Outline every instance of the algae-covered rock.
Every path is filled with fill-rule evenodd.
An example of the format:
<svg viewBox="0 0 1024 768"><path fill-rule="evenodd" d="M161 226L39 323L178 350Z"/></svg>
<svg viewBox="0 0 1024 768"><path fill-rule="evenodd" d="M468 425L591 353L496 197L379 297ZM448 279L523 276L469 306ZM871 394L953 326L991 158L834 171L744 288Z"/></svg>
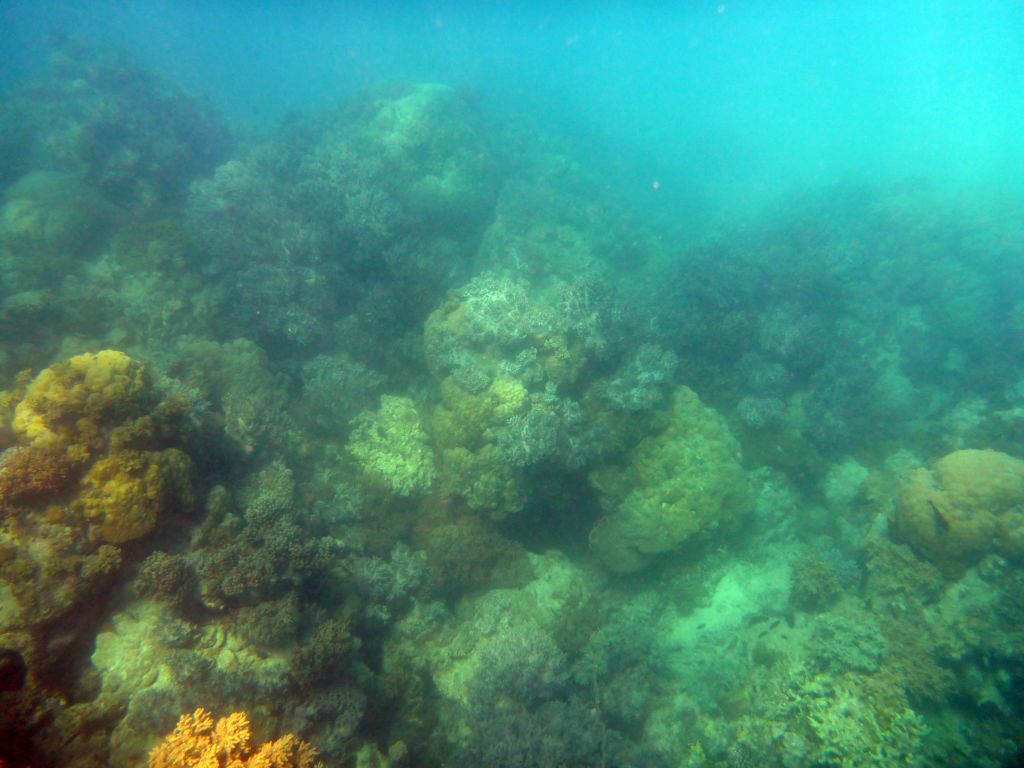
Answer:
<svg viewBox="0 0 1024 768"><path fill-rule="evenodd" d="M987 554L996 553L1011 559L1024 559L1024 462L1001 452L989 450L960 450L949 454L935 462L932 469L918 468L903 481L892 522L896 536L910 545L915 551L933 562L948 575L957 575Z"/></svg>
<svg viewBox="0 0 1024 768"><path fill-rule="evenodd" d="M364 413L356 420L348 448L370 480L399 496L408 496L416 492L428 490L434 481L435 471L433 455L414 403L408 398L383 395L379 411Z"/></svg>
<svg viewBox="0 0 1024 768"><path fill-rule="evenodd" d="M703 404L692 390L682 386L676 390L666 426L659 432L644 439L632 450L624 466L608 466L592 473L591 480L609 513L591 531L591 544L601 561L612 570L627 572L637 570L649 563L653 555L674 551L693 541L734 525L751 508L746 481L738 460L739 448L721 416Z"/></svg>

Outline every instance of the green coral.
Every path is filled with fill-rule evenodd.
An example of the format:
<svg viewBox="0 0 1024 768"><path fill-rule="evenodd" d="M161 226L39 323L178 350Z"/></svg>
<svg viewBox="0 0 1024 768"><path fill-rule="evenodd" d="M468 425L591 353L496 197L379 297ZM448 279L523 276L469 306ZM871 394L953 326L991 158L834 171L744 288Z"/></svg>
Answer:
<svg viewBox="0 0 1024 768"><path fill-rule="evenodd" d="M617 571L635 571L647 564L654 555L677 550L691 541L734 525L751 505L744 474L737 460L739 448L722 418L712 409L702 404L697 394L684 386L676 390L666 426L661 431L642 440L630 454L625 466L606 467L593 473L591 479L609 512L591 531L591 545L606 566Z"/></svg>
<svg viewBox="0 0 1024 768"><path fill-rule="evenodd" d="M432 451L414 403L407 398L383 395L377 412L364 412L355 421L348 448L368 478L398 496L407 496L430 489L435 477L435 469Z"/></svg>

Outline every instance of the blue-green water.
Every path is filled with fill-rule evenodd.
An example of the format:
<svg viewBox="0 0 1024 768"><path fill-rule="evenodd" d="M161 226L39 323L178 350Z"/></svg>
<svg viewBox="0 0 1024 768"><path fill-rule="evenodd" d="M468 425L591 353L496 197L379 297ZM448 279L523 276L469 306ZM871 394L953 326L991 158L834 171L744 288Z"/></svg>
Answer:
<svg viewBox="0 0 1024 768"><path fill-rule="evenodd" d="M0 766L333 766L640 767L1015 766L1024 758L1024 49L1020 3L606 3L584 8L542 3L329 4L29 3L0 6Z"/></svg>

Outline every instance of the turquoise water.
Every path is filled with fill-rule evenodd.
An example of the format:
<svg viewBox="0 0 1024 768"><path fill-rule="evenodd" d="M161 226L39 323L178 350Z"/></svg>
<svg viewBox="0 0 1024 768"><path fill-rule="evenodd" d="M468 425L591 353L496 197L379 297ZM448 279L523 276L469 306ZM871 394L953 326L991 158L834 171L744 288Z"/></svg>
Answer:
<svg viewBox="0 0 1024 768"><path fill-rule="evenodd" d="M0 766L349 766L626 767L1016 766L1024 759L1024 203L1024 7L1017 3L633 3L235 4L12 2L0 5L0 730Z"/></svg>

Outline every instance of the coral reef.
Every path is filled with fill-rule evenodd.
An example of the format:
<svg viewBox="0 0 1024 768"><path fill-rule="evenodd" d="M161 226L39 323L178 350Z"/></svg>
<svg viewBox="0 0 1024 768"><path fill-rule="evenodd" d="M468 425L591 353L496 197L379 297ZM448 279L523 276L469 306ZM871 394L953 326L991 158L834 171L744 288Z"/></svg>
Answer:
<svg viewBox="0 0 1024 768"><path fill-rule="evenodd" d="M210 109L121 55L61 40L46 81L7 92L0 108L0 583L0 764L75 767L154 765L427 766L941 766L999 768L1017 753L1024 714L1024 460L1024 312L1020 274L1024 219L1014 203L949 201L915 183L796 190L762 211L684 231L676 211L638 210L572 149L471 91L437 83L385 85L250 133L236 149Z"/></svg>
<svg viewBox="0 0 1024 768"><path fill-rule="evenodd" d="M102 595L113 585L126 560L138 557L139 549L133 544L128 554L121 547L148 536L159 525L186 518L195 504L193 463L187 454L173 444L186 445L187 433L179 404L160 399L141 364L119 351L80 355L42 370L27 386L13 413L12 431L18 444L0 454L0 505L5 523L0 540L5 555L0 576L7 599L0 633L23 651L40 672L53 662L40 653L49 643L70 646L88 638L89 617L103 605ZM45 631L56 621L74 617L77 611L85 636L73 629L55 634Z"/></svg>
<svg viewBox="0 0 1024 768"><path fill-rule="evenodd" d="M4 179L28 166L35 169L75 173L117 205L147 208L179 195L192 178L209 169L225 155L232 141L209 108L143 69L124 51L94 49L80 41L66 40L52 53L50 79L5 101L1 122L20 126L6 136Z"/></svg>
<svg viewBox="0 0 1024 768"><path fill-rule="evenodd" d="M29 291L51 286L59 275L74 270L79 262L94 256L97 246L101 245L110 228L111 212L91 187L73 174L54 171L33 171L20 178L6 190L5 200L0 211L0 271L16 290Z"/></svg>

